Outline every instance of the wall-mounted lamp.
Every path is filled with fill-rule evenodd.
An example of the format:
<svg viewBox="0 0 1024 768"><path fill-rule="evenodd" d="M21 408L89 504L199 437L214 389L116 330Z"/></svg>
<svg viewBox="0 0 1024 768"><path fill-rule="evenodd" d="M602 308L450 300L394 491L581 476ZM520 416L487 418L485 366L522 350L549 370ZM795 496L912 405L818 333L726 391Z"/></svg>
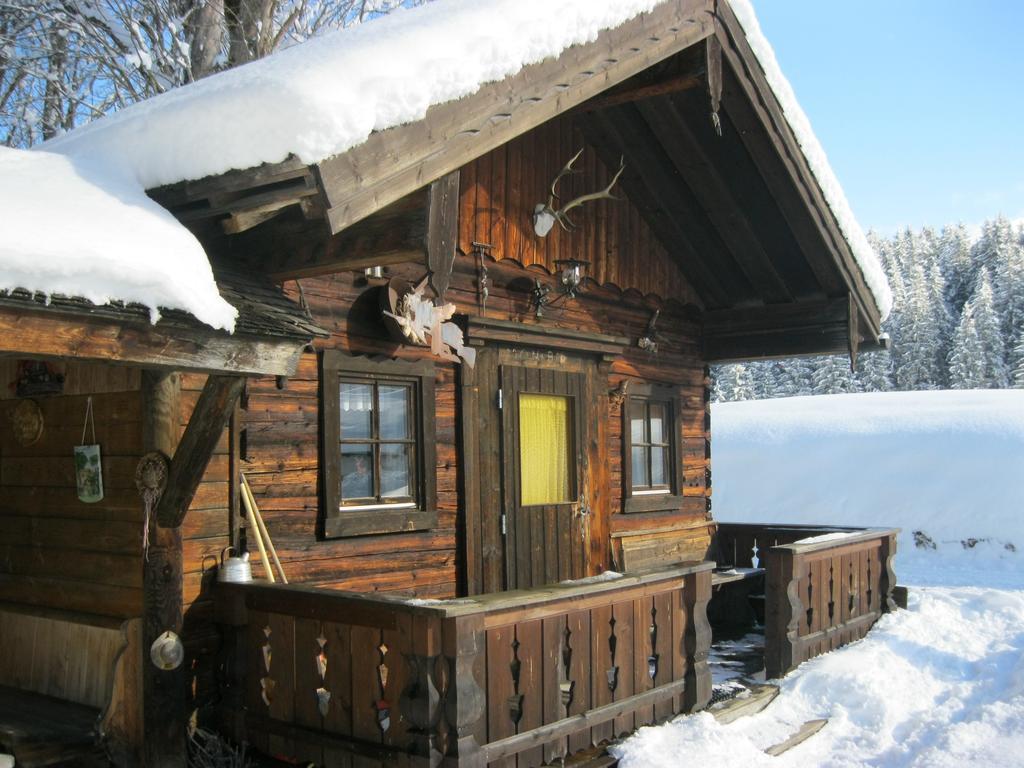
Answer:
<svg viewBox="0 0 1024 768"><path fill-rule="evenodd" d="M530 305L533 309L537 318L541 318L545 307L554 306L568 298L576 298L582 290L581 286L585 277L585 271L590 262L573 258L556 260L555 264L559 271L559 295L553 299L547 298L552 288L535 279L534 286L531 290Z"/></svg>
<svg viewBox="0 0 1024 768"><path fill-rule="evenodd" d="M575 298L580 291L580 287L585 276L585 270L589 262L572 258L556 260L555 266L561 269L560 279L563 293L570 298Z"/></svg>

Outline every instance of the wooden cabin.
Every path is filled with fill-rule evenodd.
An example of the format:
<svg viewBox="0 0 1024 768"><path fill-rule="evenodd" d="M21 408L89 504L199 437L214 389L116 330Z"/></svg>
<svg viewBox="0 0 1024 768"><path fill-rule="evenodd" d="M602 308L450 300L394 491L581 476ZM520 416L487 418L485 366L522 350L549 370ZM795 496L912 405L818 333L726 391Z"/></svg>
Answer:
<svg viewBox="0 0 1024 768"><path fill-rule="evenodd" d="M420 121L379 131L348 151L309 165L295 158L149 191L199 237L218 273L278 283L285 297L242 285L259 351L244 336L182 329L123 333L115 320L10 300L0 302L5 356L63 361L64 391L38 399L46 428L41 440L24 448L5 431L0 451L0 599L6 601L0 619L37 631L29 621L143 623L126 656L139 679L136 732L107 734L145 765L182 765L185 724L192 713L268 753L328 765L540 765L709 702L707 602L716 562L747 566L757 546L769 577L769 633L777 644L776 673L859 636L891 605L893 532L858 532L838 545L795 545L808 531L719 532L713 517L708 365L719 361L849 352L880 344L881 301L728 2L674 0L461 99L432 106ZM239 487L244 474L289 584L214 584L216 560L247 524ZM62 456L91 394L112 494L99 506L79 505ZM140 548L142 506L133 477L139 457L156 447L171 457L169 489L158 499L148 563ZM184 635L185 672L162 672L148 662L150 644L166 629ZM151 370L184 371L171 387ZM25 690L14 668L0 682ZM254 556L255 576L272 575ZM111 326L83 333L82 322ZM4 390L7 413L19 402Z"/></svg>

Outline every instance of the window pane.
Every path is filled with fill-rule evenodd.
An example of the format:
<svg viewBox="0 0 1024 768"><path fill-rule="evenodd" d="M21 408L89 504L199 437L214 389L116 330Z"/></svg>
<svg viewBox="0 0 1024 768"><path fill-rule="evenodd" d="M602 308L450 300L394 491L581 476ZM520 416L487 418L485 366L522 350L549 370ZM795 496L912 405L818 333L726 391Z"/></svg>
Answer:
<svg viewBox="0 0 1024 768"><path fill-rule="evenodd" d="M521 480L521 504L526 505L550 504L571 501L570 473L572 467L570 431L570 410L568 398L556 396L521 394L519 400L520 456Z"/></svg>
<svg viewBox="0 0 1024 768"><path fill-rule="evenodd" d="M632 487L648 487L650 484L648 473L647 456L647 450L643 447L633 447L631 453L632 459Z"/></svg>
<svg viewBox="0 0 1024 768"><path fill-rule="evenodd" d="M397 497L411 497L410 486L410 455L409 446L404 444L381 444L381 476L380 481L382 498Z"/></svg>
<svg viewBox="0 0 1024 768"><path fill-rule="evenodd" d="M379 404L379 427L381 439L404 439L409 437L408 423L409 407L411 396L411 387L404 385L381 384L378 388Z"/></svg>
<svg viewBox="0 0 1024 768"><path fill-rule="evenodd" d="M644 401L634 400L630 400L630 425L631 443L635 444L647 442L645 436L646 409Z"/></svg>
<svg viewBox="0 0 1024 768"><path fill-rule="evenodd" d="M651 447L651 485L655 486L667 484L667 455L668 453L664 447Z"/></svg>
<svg viewBox="0 0 1024 768"><path fill-rule="evenodd" d="M342 439L368 439L372 437L372 412L373 408L372 385L341 382L340 387L340 423Z"/></svg>
<svg viewBox="0 0 1024 768"><path fill-rule="evenodd" d="M665 405L660 403L650 403L650 443L665 443L664 435Z"/></svg>
<svg viewBox="0 0 1024 768"><path fill-rule="evenodd" d="M344 500L374 497L373 478L373 462L372 447L367 445L341 444L341 495Z"/></svg>

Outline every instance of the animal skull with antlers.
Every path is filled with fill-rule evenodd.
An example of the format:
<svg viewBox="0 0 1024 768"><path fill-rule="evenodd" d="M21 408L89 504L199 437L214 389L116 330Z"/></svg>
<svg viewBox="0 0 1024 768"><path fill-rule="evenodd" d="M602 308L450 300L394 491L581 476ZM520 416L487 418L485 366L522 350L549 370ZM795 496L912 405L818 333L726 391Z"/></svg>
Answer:
<svg viewBox="0 0 1024 768"><path fill-rule="evenodd" d="M550 185L550 195L547 203L538 203L535 208L533 218L535 233L542 238L547 235L556 221L565 231L572 231L575 227L574 223L568 218L567 213L574 208L592 200L607 199L616 200L620 199L611 194L611 190L624 171L624 158L620 160L620 166L609 184L603 189L595 192L582 195L573 199L559 209L554 209L555 201L560 199L555 190L558 183L563 176L580 172L572 168L574 162L579 158L583 151L582 147L558 173Z"/></svg>

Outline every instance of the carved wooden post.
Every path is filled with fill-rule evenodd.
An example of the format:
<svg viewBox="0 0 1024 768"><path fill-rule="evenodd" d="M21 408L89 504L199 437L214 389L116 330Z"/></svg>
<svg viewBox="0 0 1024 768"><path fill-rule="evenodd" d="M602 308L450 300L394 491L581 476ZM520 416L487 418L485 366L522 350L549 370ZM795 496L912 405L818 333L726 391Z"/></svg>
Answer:
<svg viewBox="0 0 1024 768"><path fill-rule="evenodd" d="M150 659L150 646L166 629L182 635L182 542L180 528L166 528L153 524L151 528L148 558L143 563L143 592L142 671L143 689L142 712L144 747L143 764L151 768L185 767L186 762L186 672L184 664L173 670L158 669ZM143 376L143 442L145 451L161 451L167 458L174 455L178 442L180 415L179 405L180 381L178 374L147 372Z"/></svg>
<svg viewBox="0 0 1024 768"><path fill-rule="evenodd" d="M711 628L706 615L706 608L711 596L711 568L686 576L684 586L684 603L686 607L686 628L684 642L686 661L685 688L682 699L682 708L684 712L693 712L704 708L710 700L712 691L712 681L710 669L707 662L712 637Z"/></svg>
<svg viewBox="0 0 1024 768"><path fill-rule="evenodd" d="M882 544L880 554L881 571L880 576L880 603L882 612L894 612L898 607L893 595L896 584L896 576L894 568L894 561L897 550L896 532L882 538Z"/></svg>
<svg viewBox="0 0 1024 768"><path fill-rule="evenodd" d="M416 755L427 758L427 764L432 767L441 764L447 732L438 732L442 717L442 699L448 692L450 677L441 647L441 621L437 616L415 615L412 622L412 654L406 658L410 671L409 680L400 697L400 709L410 726L408 733Z"/></svg>
<svg viewBox="0 0 1024 768"><path fill-rule="evenodd" d="M445 701L445 718L452 735L448 740L446 765L475 768L481 768L486 764L481 748L486 741L486 711L485 666L486 641L482 614L445 619L443 629L443 649L451 676Z"/></svg>
<svg viewBox="0 0 1024 768"><path fill-rule="evenodd" d="M803 556L795 555L791 549L783 547L772 548L767 564L766 587L765 651L766 675L769 679L780 677L797 666L802 659L797 658L796 645L798 641L799 621L803 608L798 589L800 574L804 568Z"/></svg>

